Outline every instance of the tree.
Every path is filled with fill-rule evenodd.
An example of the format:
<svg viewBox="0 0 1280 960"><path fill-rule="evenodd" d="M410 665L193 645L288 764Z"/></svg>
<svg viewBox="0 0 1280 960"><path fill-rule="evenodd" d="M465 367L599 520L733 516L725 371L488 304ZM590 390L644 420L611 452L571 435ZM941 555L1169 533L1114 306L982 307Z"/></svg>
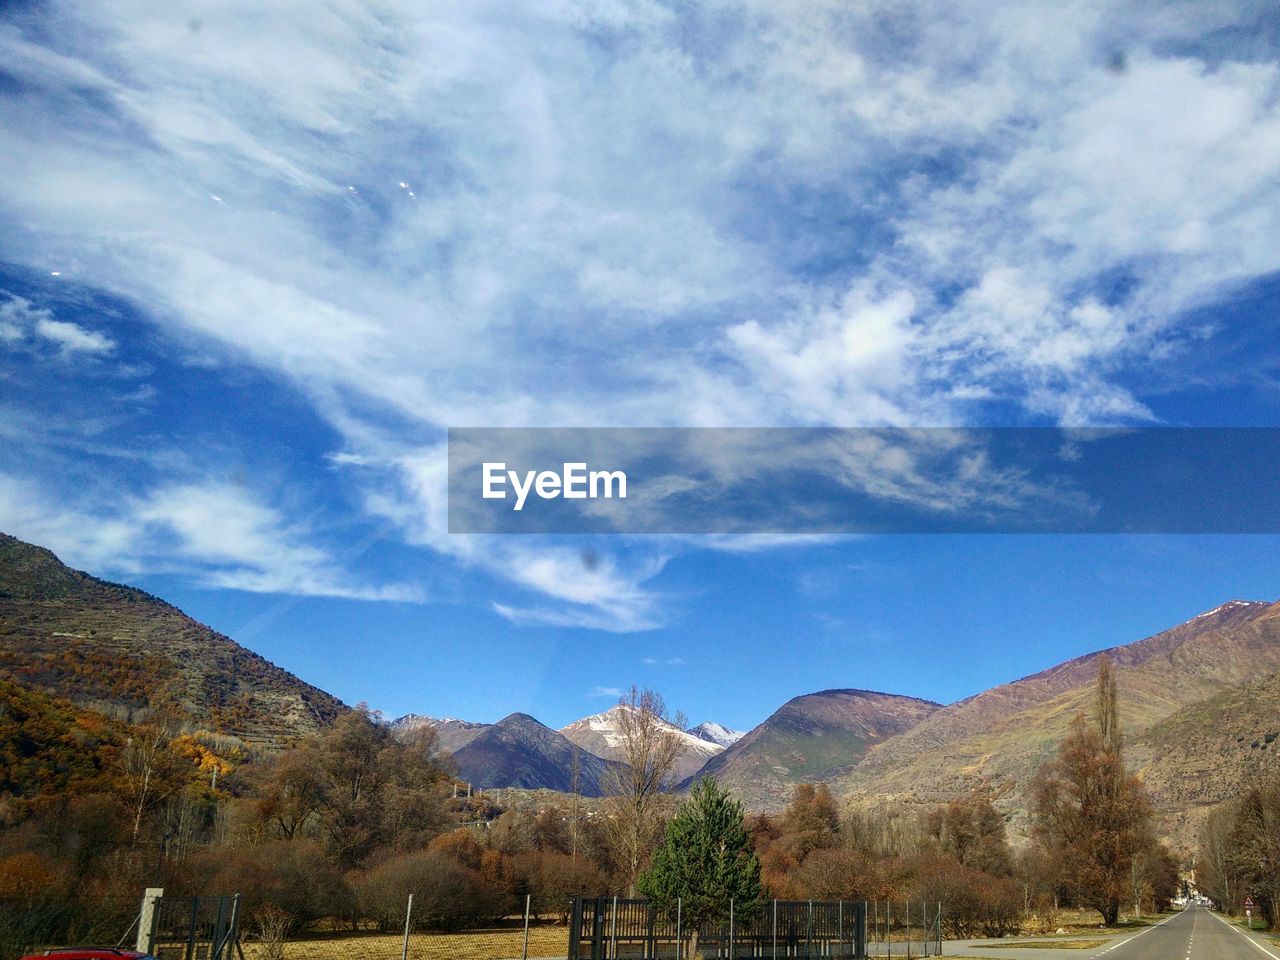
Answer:
<svg viewBox="0 0 1280 960"><path fill-rule="evenodd" d="M259 784L257 815L276 837L291 839L315 833L324 841L330 854L344 870L358 866L380 847L399 850L418 849L446 828L447 817L443 785L445 776L437 755L433 733L427 729L402 740L363 707L338 716L331 727L278 758Z"/></svg>
<svg viewBox="0 0 1280 960"><path fill-rule="evenodd" d="M1117 923L1120 903L1128 894L1133 859L1154 843L1151 832L1152 808L1142 784L1125 770L1121 754L1108 748L1098 730L1089 727L1077 716L1067 737L1060 744L1057 757L1043 766L1032 782L1033 835L1043 847L1061 882L1077 902L1098 910L1108 925Z"/></svg>
<svg viewBox="0 0 1280 960"><path fill-rule="evenodd" d="M118 761L120 794L130 810L132 818L132 840L136 845L139 841L144 820L151 811L188 781L190 766L170 748L176 734L176 721L171 717L163 716L153 723L137 727L127 739Z"/></svg>
<svg viewBox="0 0 1280 960"><path fill-rule="evenodd" d="M1234 825L1232 836L1231 868L1237 877L1240 891L1253 896L1268 927L1275 927L1280 920L1280 777L1248 785L1234 804Z"/></svg>
<svg viewBox="0 0 1280 960"><path fill-rule="evenodd" d="M1122 754L1115 675L1108 657L1100 658L1095 697L1095 724L1091 728L1079 714L1073 722L1068 736L1060 743L1056 758L1041 767L1031 785L1034 836L1054 865L1058 878L1077 902L1098 910L1108 925L1117 923L1120 903L1132 890L1135 859L1156 846L1152 828L1153 810L1141 782L1126 771Z"/></svg>
<svg viewBox="0 0 1280 960"><path fill-rule="evenodd" d="M618 719L620 736L619 762L612 767L605 783L608 800L608 824L630 897L635 895L637 877L649 851L661 835L661 824L665 795L671 786L675 767L681 748L680 730L667 715L665 703L660 695L648 689L640 690L634 685L619 701Z"/></svg>
<svg viewBox="0 0 1280 960"><path fill-rule="evenodd" d="M1238 896L1237 877L1234 860L1235 804L1226 803L1213 810L1206 818L1200 829L1197 857L1195 863L1196 885L1204 892L1224 911L1234 914L1242 897Z"/></svg>
<svg viewBox="0 0 1280 960"><path fill-rule="evenodd" d="M839 814L834 800L826 784L801 783L794 787L792 800L782 818L782 842L790 855L798 862L802 862L813 851L834 846L838 840L839 828Z"/></svg>
<svg viewBox="0 0 1280 960"><path fill-rule="evenodd" d="M682 922L690 933L689 957L696 957L700 931L727 919L732 900L741 914L749 915L761 899L760 862L751 850L750 838L744 822L742 805L709 777L697 782L692 792L667 825L664 841L655 853L650 867L638 877L637 888L661 910L672 915L679 903Z"/></svg>
<svg viewBox="0 0 1280 960"><path fill-rule="evenodd" d="M926 826L929 833L937 842L943 853L969 868L1000 876L1009 876L1012 871L1012 860L1006 839L1004 820L985 793L976 791L969 796L932 811L926 816Z"/></svg>
<svg viewBox="0 0 1280 960"><path fill-rule="evenodd" d="M1099 671L1095 687L1095 720L1099 733L1106 748L1118 754L1122 749L1122 737L1119 716L1119 702L1117 684L1113 665L1109 656L1103 654L1099 659Z"/></svg>

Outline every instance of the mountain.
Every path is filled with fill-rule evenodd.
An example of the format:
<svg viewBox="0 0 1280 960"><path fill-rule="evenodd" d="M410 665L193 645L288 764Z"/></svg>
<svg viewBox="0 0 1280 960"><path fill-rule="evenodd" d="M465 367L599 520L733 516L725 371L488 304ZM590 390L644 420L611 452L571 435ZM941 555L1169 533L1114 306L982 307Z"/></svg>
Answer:
<svg viewBox="0 0 1280 960"><path fill-rule="evenodd" d="M558 731L581 748L607 760L620 760L624 758L622 746L624 738L620 719L623 710L631 709L623 705L618 705L604 712L580 719ZM674 773L677 780L684 780L702 768L708 761L724 749L722 745L685 731L674 725L663 723L664 727L679 738L680 750Z"/></svg>
<svg viewBox="0 0 1280 960"><path fill-rule="evenodd" d="M459 778L481 788L514 787L529 789L544 788L568 792L576 791L586 796L602 796L606 790L608 773L613 764L576 745L566 737L526 714L514 713L494 724L486 726L452 754Z"/></svg>
<svg viewBox="0 0 1280 960"><path fill-rule="evenodd" d="M51 551L0 533L0 672L27 687L118 719L135 720L161 705L174 705L201 725L270 747L321 728L347 708L340 701L141 590L104 581L63 565Z"/></svg>
<svg viewBox="0 0 1280 960"><path fill-rule="evenodd" d="M398 733L409 733L428 726L435 731L439 748L450 753L454 753L472 741L477 736L492 725L483 723L465 721L452 718L439 719L417 714L407 714L390 722L391 728Z"/></svg>
<svg viewBox="0 0 1280 960"><path fill-rule="evenodd" d="M1075 714L1090 714L1099 657L1106 654L1115 664L1123 732L1130 745L1129 764L1151 780L1157 807L1174 824L1192 822L1196 810L1224 790L1195 784L1205 755L1224 745L1210 725L1222 728L1227 711L1249 707L1248 729L1267 727L1266 716L1276 717L1275 700L1257 700L1244 685L1280 671L1280 604L1236 599L1147 639L1082 656L942 708L902 735L878 745L838 783L841 790L866 797L890 796L929 803L944 801L985 782L996 789L1016 831L1025 825L1024 787L1040 763L1051 757ZM1232 735L1253 737L1243 726Z"/></svg>
<svg viewBox="0 0 1280 960"><path fill-rule="evenodd" d="M872 747L915 726L939 708L937 703L902 696L852 689L837 689L799 696L787 702L770 717L710 761L698 772L698 776L715 776L721 783L731 787L750 809L777 809L785 804L795 783L830 780L854 767Z"/></svg>
<svg viewBox="0 0 1280 960"><path fill-rule="evenodd" d="M685 732L706 741L727 748L745 736L746 732L733 730L716 723L707 721L689 729Z"/></svg>

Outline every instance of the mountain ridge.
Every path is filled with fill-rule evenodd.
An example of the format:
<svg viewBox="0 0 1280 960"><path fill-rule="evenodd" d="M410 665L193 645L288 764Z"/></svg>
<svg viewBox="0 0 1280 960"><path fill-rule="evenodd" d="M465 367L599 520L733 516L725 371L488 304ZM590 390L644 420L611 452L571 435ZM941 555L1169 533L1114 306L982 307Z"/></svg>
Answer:
<svg viewBox="0 0 1280 960"><path fill-rule="evenodd" d="M325 726L349 708L338 699L189 616L175 606L140 589L103 580L63 564L52 551L0 533L0 666L0 670L26 685L118 719L134 720L159 709L178 709L197 722L271 749Z"/></svg>

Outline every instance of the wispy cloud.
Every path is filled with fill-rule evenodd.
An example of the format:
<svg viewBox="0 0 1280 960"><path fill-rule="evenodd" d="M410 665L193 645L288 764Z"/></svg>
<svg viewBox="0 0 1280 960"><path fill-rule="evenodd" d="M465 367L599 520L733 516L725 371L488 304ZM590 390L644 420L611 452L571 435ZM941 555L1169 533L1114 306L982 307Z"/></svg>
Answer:
<svg viewBox="0 0 1280 960"><path fill-rule="evenodd" d="M179 572L206 586L265 593L416 602L424 600L424 592L417 584L395 583L373 586L362 584L325 551L310 544L308 532L286 521L277 510L263 503L240 485L213 482L191 483L160 488L115 502L53 503L35 482L0 473L0 530L54 549L65 562L98 570L131 573Z"/></svg>
<svg viewBox="0 0 1280 960"><path fill-rule="evenodd" d="M605 686L596 686L586 693L584 697L591 698L609 698L616 699L622 696L622 688Z"/></svg>
<svg viewBox="0 0 1280 960"><path fill-rule="evenodd" d="M0 134L6 142L0 258L141 304L190 359L258 367L294 385L340 436L333 463L375 519L393 519L405 540L503 582L493 609L512 621L635 631L666 621L665 600L652 583L677 545L615 544L589 569L572 546L449 538L442 518L440 429L450 425L590 425L953 424L999 415L1074 423L1131 422L1152 416L1140 386L1149 363L1169 364L1211 330L1187 313L1280 268L1280 106L1275 49L1224 49L1221 32L1247 15L1233 4L1172 6L1155 18L1142 5L1079 1L1031 15L1019 4L850 7L847 3L585 4L422 5L390 0L370 8L277 3L247 24L230 9L51 3L0 18L0 52L21 94L0 101ZM13 319L0 305L0 340L39 336L70 357L104 356L123 344L78 318ZM153 502L153 525L211 551L181 512ZM301 571L308 557L284 551L275 560ZM300 574L285 581L339 586ZM292 530L290 517L256 518Z"/></svg>

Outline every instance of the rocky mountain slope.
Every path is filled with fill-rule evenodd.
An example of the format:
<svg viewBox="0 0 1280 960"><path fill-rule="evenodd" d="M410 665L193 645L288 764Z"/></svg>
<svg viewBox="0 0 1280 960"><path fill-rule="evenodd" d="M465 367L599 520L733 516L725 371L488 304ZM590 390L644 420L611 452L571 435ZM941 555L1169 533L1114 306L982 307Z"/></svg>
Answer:
<svg viewBox="0 0 1280 960"><path fill-rule="evenodd" d="M871 797L888 795L921 802L942 802L986 781L997 790L1016 830L1026 825L1023 788L1040 763L1051 756L1076 713L1089 713L1099 658L1105 652L1115 663L1124 734L1131 744L1129 762L1140 770L1149 765L1157 806L1174 822L1186 819L1198 799L1178 792L1192 789L1197 761L1189 760L1196 739L1161 732L1160 724L1198 703L1208 716L1236 697L1250 698L1238 691L1242 684L1280 671L1280 605L1256 601L1232 601L1171 629L1143 640L1079 657L1020 680L1004 684L941 709L901 735L872 748L862 762L841 778L836 788L846 793Z"/></svg>
<svg viewBox="0 0 1280 960"><path fill-rule="evenodd" d="M609 771L613 764L576 745L562 734L542 724L527 714L515 713L492 725L486 725L464 745L452 752L459 779L483 788L514 787L529 789L543 788L600 797L607 791Z"/></svg>
<svg viewBox="0 0 1280 960"><path fill-rule="evenodd" d="M864 690L838 689L796 697L702 768L696 776L711 775L733 789L751 810L777 809L785 804L795 783L810 781L829 781L855 767L872 747L916 726L940 707L934 702Z"/></svg>
<svg viewBox="0 0 1280 960"><path fill-rule="evenodd" d="M23 685L68 700L76 706L126 720L140 719L157 706L172 704L202 725L269 747L320 728L346 709L340 701L145 592L98 579L63 565L52 552L0 533L0 671Z"/></svg>

